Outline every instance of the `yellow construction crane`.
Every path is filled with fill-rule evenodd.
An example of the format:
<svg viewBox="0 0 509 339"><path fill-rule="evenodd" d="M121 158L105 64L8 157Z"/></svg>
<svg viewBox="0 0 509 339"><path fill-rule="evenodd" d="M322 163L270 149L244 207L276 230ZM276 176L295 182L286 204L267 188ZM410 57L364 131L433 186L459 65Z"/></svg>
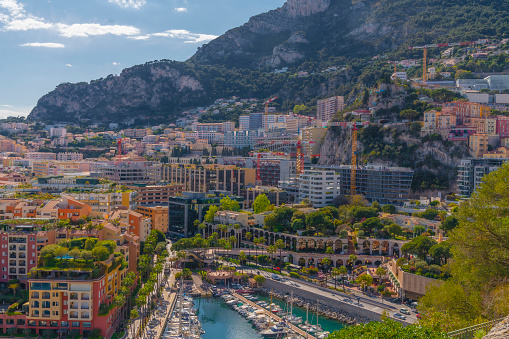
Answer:
<svg viewBox="0 0 509 339"><path fill-rule="evenodd" d="M363 123L355 122L331 122L327 124L327 127L335 126L336 127L351 128L352 136L351 134L352 146L351 168L351 172L350 198L351 200L356 194L356 183L357 161L357 143L359 126L369 126L370 122L361 122Z"/></svg>
<svg viewBox="0 0 509 339"><path fill-rule="evenodd" d="M356 194L356 180L357 158L357 135L358 129L356 125L355 124L352 128L352 147L351 168L351 180L350 195L350 199L354 199L353 198Z"/></svg>

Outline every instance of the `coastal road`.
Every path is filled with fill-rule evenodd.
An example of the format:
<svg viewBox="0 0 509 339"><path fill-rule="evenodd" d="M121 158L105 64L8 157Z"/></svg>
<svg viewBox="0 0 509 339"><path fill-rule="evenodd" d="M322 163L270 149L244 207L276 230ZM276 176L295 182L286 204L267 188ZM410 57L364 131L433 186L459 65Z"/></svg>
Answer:
<svg viewBox="0 0 509 339"><path fill-rule="evenodd" d="M390 317L394 319L393 315L397 312L401 314L400 309L403 308L410 310L406 305L404 305L386 302L382 303L375 297L369 297L357 292L351 294L347 294L320 287L315 284L304 281L299 279L295 279L285 276L283 281L278 281L281 283L286 284L295 288L311 292L324 297L335 299L341 302L348 303L353 306L372 311L381 314L385 310L389 313ZM271 277L273 273L249 268L244 268L244 271L250 273L263 275L266 279L273 280ZM418 321L415 314L411 313L410 315L405 315L406 319L405 323L413 323Z"/></svg>

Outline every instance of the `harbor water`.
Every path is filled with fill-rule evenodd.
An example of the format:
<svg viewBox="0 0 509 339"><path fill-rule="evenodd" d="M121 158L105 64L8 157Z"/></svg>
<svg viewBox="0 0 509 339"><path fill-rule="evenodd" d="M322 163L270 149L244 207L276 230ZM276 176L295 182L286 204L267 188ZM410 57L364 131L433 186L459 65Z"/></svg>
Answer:
<svg viewBox="0 0 509 339"><path fill-rule="evenodd" d="M209 298L196 298L194 307L198 309L197 314L198 318L202 325L202 329L206 332L202 335L202 339L236 339L241 338L258 339L263 337L252 327L252 325L238 313L226 305L221 299Z"/></svg>
<svg viewBox="0 0 509 339"><path fill-rule="evenodd" d="M201 335L203 339L235 339L242 338L257 339L262 337L252 326L247 320L234 310L226 305L221 299L209 298L196 298L194 308L198 309L197 315L205 333ZM337 321L319 316L318 321L324 330L331 332L342 329L345 325ZM306 318L306 309L293 306L293 314L301 317L304 321ZM308 319L312 324L316 324L316 313L309 311ZM273 297L272 302L286 309L285 302ZM260 300L270 302L270 297L264 296L258 296Z"/></svg>
<svg viewBox="0 0 509 339"><path fill-rule="evenodd" d="M339 330L345 327L345 324L339 322L322 316L318 316L318 321L324 331L328 331L332 333L334 331ZM293 309L293 314L296 316L302 317L303 321L307 320L306 319L306 309L294 306ZM284 310L286 310L286 302L273 297L272 300L273 303L278 305ZM313 313L310 309L308 316L309 322L314 325L316 325L316 313ZM269 304L271 299L270 296L262 296L258 295L259 300L267 301Z"/></svg>

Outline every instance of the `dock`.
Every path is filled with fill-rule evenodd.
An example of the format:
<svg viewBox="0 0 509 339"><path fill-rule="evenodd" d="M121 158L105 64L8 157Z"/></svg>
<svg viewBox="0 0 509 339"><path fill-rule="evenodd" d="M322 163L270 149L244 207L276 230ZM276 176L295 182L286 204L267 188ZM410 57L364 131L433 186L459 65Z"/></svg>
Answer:
<svg viewBox="0 0 509 339"><path fill-rule="evenodd" d="M238 294L234 292L232 293L231 293L234 297L240 300L244 303L249 305L257 309L259 309L263 310L265 314L274 319L278 322L282 321L281 318L276 315L268 310L265 309L251 301ZM300 328L290 323L288 323L289 326L292 331L309 339L317 339L317 338L311 335Z"/></svg>

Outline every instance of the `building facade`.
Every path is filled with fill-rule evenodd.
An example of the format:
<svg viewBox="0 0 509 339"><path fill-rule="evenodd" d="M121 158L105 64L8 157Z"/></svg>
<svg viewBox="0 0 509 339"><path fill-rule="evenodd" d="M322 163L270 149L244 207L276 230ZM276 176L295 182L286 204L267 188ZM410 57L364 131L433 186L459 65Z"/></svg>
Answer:
<svg viewBox="0 0 509 339"><path fill-rule="evenodd" d="M323 122L327 122L339 111L343 110L345 106L344 101L344 97L340 96L331 97L323 100L318 100L317 105L317 118Z"/></svg>

